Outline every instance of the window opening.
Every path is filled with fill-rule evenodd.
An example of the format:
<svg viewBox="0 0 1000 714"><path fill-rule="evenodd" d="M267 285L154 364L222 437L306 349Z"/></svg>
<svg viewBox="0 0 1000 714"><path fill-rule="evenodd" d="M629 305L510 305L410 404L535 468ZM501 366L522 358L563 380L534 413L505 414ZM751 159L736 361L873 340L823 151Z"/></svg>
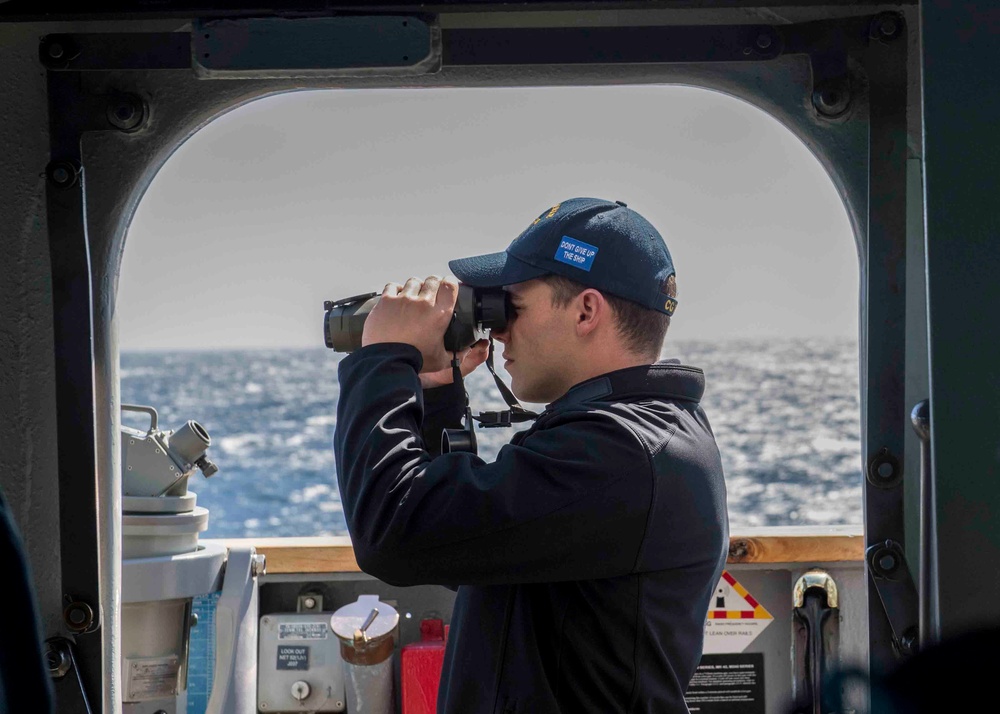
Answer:
<svg viewBox="0 0 1000 714"><path fill-rule="evenodd" d="M385 282L447 271L447 259L502 249L546 206L577 194L624 200L660 228L678 266L679 305L663 354L706 369L705 407L724 455L732 526L861 524L860 400L858 382L858 263L847 213L829 177L804 145L778 121L747 103L709 90L670 86L518 89L374 90L299 92L261 99L218 118L184 143L159 172L141 202L129 231L118 296L122 402L154 405L165 429L197 419L214 438L209 453L221 470L208 484L198 475L190 486L211 513L207 537L346 535L331 449L337 397L336 355L321 344L322 300L381 289ZM467 380L474 404L486 410L504 407L484 368ZM510 437L510 430L480 430L480 455L489 460Z"/></svg>

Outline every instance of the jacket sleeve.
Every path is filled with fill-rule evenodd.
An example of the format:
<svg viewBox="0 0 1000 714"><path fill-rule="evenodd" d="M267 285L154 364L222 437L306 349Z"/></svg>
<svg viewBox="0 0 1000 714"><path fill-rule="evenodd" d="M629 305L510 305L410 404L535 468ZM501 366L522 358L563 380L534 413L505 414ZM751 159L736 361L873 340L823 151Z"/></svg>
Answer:
<svg viewBox="0 0 1000 714"><path fill-rule="evenodd" d="M422 357L415 348L397 343L365 347L340 361L339 373L341 389L335 438L336 465L343 507L360 568L393 585L435 583L450 585L556 581L612 577L634 571L652 499L652 472L646 450L633 432L605 413L576 411L571 415L549 417L543 429L537 426L503 448L491 464L470 453L451 453L432 458L421 435L424 405L418 377Z"/></svg>
<svg viewBox="0 0 1000 714"><path fill-rule="evenodd" d="M425 448L432 457L440 456L441 451L441 436L444 429L453 429L461 427L466 403L464 386L460 383L455 382L451 384L434 388L422 390L424 408L421 433Z"/></svg>

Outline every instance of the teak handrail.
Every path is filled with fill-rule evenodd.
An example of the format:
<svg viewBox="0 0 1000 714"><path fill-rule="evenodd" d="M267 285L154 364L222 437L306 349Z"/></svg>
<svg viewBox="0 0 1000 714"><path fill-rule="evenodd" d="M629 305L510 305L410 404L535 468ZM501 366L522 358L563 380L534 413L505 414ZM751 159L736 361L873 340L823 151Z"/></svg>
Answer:
<svg viewBox="0 0 1000 714"><path fill-rule="evenodd" d="M864 556L864 539L860 526L745 528L739 534L731 535L728 562L734 564L824 563L862 561ZM266 557L267 574L360 572L349 537L345 536L324 537L291 537L223 539L227 545L252 545Z"/></svg>

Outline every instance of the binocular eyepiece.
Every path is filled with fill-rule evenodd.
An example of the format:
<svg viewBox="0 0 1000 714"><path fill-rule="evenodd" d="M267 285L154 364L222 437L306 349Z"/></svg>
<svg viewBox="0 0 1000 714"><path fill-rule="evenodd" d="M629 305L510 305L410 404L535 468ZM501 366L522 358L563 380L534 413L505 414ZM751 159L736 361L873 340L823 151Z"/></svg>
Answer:
<svg viewBox="0 0 1000 714"><path fill-rule="evenodd" d="M510 315L508 294L500 288L475 288L460 284L453 317L444 336L445 348L452 353L464 350L485 337L486 330L504 330ZM326 346L339 352L351 352L360 348L365 319L381 298L380 293L369 293L338 300L325 302L324 331Z"/></svg>

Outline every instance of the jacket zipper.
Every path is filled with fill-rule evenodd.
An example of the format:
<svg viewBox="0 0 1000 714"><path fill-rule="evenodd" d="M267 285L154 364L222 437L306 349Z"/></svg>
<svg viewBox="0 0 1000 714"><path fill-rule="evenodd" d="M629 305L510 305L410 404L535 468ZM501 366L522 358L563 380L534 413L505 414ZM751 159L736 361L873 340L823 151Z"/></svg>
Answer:
<svg viewBox="0 0 1000 714"><path fill-rule="evenodd" d="M518 586L513 585L508 593L503 626L501 636L502 646L500 652L500 658L495 695L495 699L492 711L497 712L498 705L500 701L501 685L504 673L509 624L512 614L514 602L514 594ZM508 712L513 710L512 703L505 698L504 705L504 711Z"/></svg>

